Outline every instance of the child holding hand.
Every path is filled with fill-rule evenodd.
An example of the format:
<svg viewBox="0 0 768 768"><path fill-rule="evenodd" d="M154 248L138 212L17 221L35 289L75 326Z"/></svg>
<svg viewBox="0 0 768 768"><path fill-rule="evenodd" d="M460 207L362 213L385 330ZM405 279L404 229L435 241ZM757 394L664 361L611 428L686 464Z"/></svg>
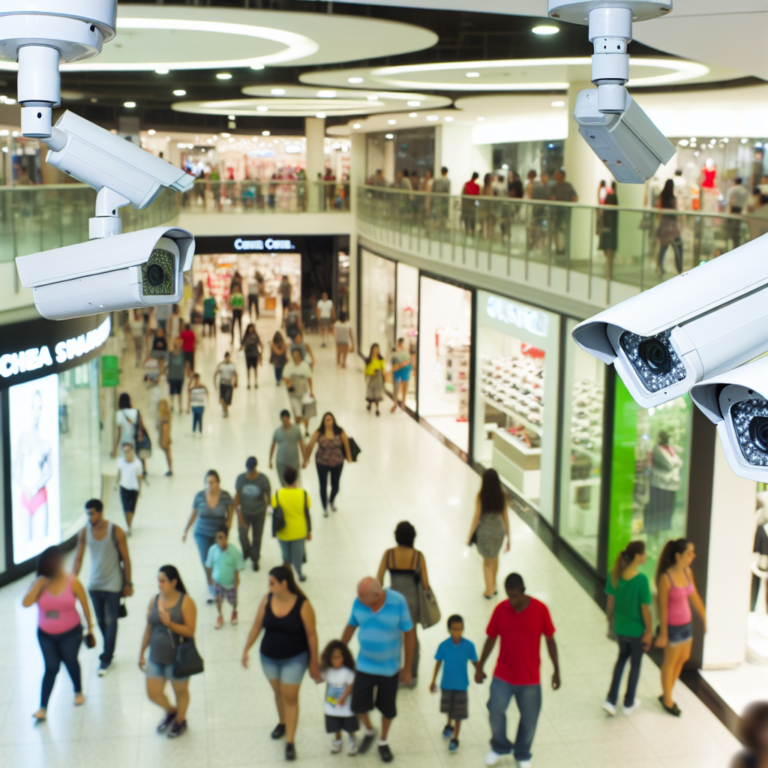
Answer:
<svg viewBox="0 0 768 768"><path fill-rule="evenodd" d="M324 705L326 732L334 735L330 751L335 754L341 752L343 745L342 732L348 732L349 738L347 754L351 756L356 755L358 750L355 734L359 728L358 717L351 712L351 699L356 667L354 659L346 644L338 640L334 640L327 645L322 654L320 664L322 677L327 683Z"/></svg>

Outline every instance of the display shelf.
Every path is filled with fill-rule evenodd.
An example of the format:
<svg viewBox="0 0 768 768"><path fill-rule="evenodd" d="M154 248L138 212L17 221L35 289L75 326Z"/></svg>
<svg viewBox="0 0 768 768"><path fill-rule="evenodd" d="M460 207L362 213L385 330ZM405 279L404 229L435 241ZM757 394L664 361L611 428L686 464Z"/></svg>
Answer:
<svg viewBox="0 0 768 768"><path fill-rule="evenodd" d="M486 404L491 406L511 417L519 421L521 425L533 432L541 438L542 435L543 426L537 426L521 415L505 406L501 403L486 395L482 395Z"/></svg>
<svg viewBox="0 0 768 768"><path fill-rule="evenodd" d="M602 461L602 455L594 450L584 448L583 446L572 443L571 446L572 451L580 453L586 456L592 460L594 464L600 465Z"/></svg>
<svg viewBox="0 0 768 768"><path fill-rule="evenodd" d="M541 455L543 449L530 447L525 444L525 442L513 436L502 428L497 427L494 431L494 433L525 455L535 456L536 455Z"/></svg>

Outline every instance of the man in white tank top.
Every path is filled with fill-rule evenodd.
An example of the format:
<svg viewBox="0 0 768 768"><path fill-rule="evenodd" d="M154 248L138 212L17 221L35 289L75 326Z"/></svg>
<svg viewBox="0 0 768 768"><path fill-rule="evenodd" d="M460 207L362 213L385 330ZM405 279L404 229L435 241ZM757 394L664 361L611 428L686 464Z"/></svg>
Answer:
<svg viewBox="0 0 768 768"><path fill-rule="evenodd" d="M89 584L89 591L100 629L104 639L104 650L100 657L99 677L106 675L113 658L116 643L118 618L121 597L129 597L134 593L131 578L131 565L126 536L122 529L106 520L103 514L103 503L97 499L91 499L84 505L89 522L78 534L78 548L73 568L75 575L79 575L87 543L91 561L91 574Z"/></svg>

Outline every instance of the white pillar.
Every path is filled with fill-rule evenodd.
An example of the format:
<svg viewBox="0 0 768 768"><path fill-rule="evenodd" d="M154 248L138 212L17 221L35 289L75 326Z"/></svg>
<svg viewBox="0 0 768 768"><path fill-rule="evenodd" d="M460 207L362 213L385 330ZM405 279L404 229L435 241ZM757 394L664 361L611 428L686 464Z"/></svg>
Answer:
<svg viewBox="0 0 768 768"><path fill-rule="evenodd" d="M460 195L464 185L470 179L473 172L477 172L482 180L483 175L490 170L490 148L474 147L472 141L472 128L468 126L462 126L451 124L440 124L435 127L435 178L439 177L442 165L448 167L451 181L451 195Z"/></svg>
<svg viewBox="0 0 768 768"><path fill-rule="evenodd" d="M308 211L319 211L319 204L324 199L318 184L318 174L323 175L325 168L325 118L305 118L306 148L307 155L306 170L308 185Z"/></svg>
<svg viewBox="0 0 768 768"><path fill-rule="evenodd" d="M751 579L750 562L755 530L756 482L738 478L729 467L719 438L716 443L713 477L713 488L709 543L706 603L708 616L707 631L704 640L702 667L712 669L733 667L744 661L746 653L747 619L750 607L750 587ZM689 514L697 514L693 509Z"/></svg>
<svg viewBox="0 0 768 768"><path fill-rule="evenodd" d="M350 208L353 214L357 213L358 188L365 183L366 170L367 138L365 134L353 133L351 137L350 158ZM352 230L350 234L350 242L349 307L349 317L356 329L358 298L358 245L357 220L353 216ZM375 173L375 167L370 173Z"/></svg>

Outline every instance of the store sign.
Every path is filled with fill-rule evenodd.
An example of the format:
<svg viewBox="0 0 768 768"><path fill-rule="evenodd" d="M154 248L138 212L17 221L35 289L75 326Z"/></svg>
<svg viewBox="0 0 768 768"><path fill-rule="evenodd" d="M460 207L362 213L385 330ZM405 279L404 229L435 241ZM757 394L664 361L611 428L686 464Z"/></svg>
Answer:
<svg viewBox="0 0 768 768"><path fill-rule="evenodd" d="M279 240L270 238L253 240L244 240L238 237L234 242L234 247L236 251L292 251L296 250L291 240Z"/></svg>
<svg viewBox="0 0 768 768"><path fill-rule="evenodd" d="M3 354L0 358L0 376L7 378L23 373L30 372L54 365L54 360L58 365L82 356L103 345L111 333L111 321L108 317L99 327L77 337L61 341L55 344L52 355L48 346L35 347L21 351Z"/></svg>
<svg viewBox="0 0 768 768"><path fill-rule="evenodd" d="M548 316L533 309L523 307L509 300L495 296L488 296L486 310L489 317L504 323L516 326L538 336L547 337L548 333Z"/></svg>

